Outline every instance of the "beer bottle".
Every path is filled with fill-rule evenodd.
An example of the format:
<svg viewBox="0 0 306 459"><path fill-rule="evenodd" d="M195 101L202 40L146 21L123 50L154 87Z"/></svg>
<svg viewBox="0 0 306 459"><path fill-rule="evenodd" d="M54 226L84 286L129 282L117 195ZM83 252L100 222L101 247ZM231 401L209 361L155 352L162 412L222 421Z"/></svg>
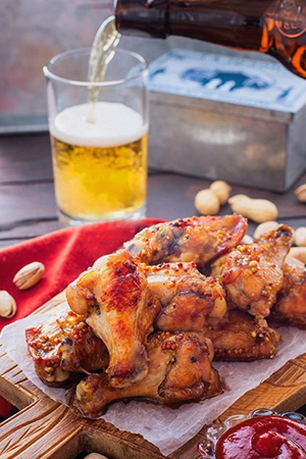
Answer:
<svg viewBox="0 0 306 459"><path fill-rule="evenodd" d="M184 36L239 49L262 52L272 55L278 59L290 70L300 76L306 78L306 0L117 0L115 6L116 28L121 34L144 35L161 38L165 38L170 35Z"/></svg>

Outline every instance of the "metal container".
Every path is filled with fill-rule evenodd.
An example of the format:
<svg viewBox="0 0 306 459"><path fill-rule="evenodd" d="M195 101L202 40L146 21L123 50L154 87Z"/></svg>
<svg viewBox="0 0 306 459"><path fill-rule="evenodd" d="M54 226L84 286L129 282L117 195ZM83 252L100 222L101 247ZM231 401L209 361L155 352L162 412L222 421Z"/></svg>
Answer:
<svg viewBox="0 0 306 459"><path fill-rule="evenodd" d="M223 56L210 55L180 50L173 50L160 58L151 65L150 77L151 85L151 111L150 166L155 169L178 172L213 179L223 179L236 183L283 192L302 174L306 166L306 82L292 75L278 64Z"/></svg>

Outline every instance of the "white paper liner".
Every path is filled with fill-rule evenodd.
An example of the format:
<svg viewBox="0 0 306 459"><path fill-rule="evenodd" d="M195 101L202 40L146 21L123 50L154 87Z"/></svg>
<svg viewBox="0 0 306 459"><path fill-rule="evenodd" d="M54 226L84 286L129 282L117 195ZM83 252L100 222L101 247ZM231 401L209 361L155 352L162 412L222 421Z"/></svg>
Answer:
<svg viewBox="0 0 306 459"><path fill-rule="evenodd" d="M306 351L305 331L292 327L279 327L283 339L276 358L269 360L263 360L252 362L242 362L232 363L218 362L213 364L225 381L227 388L224 393L208 400L183 405L176 409L156 405L144 401L118 402L110 406L102 418L115 425L118 429L140 434L159 448L166 456L181 446L196 434L204 425L212 422L246 392L257 386L285 364L289 360L294 358ZM54 400L67 404L66 395L66 390L51 388L44 385L36 375L32 361L28 355L25 339L25 329L34 327L57 316L68 307L63 305L50 312L31 316L13 323L4 328L0 337L0 343L4 345L6 352L19 366L23 371L26 377L40 389Z"/></svg>

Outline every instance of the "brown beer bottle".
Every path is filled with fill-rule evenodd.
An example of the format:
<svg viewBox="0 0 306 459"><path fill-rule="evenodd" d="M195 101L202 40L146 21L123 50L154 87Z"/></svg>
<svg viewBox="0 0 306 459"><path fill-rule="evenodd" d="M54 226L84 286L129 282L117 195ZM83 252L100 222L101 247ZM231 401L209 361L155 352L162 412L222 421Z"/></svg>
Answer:
<svg viewBox="0 0 306 459"><path fill-rule="evenodd" d="M164 38L170 35L184 36L239 49L255 51L271 54L278 59L290 70L300 76L306 78L306 0L117 0L115 15L116 19L116 26L120 33L135 35L148 35L153 37Z"/></svg>

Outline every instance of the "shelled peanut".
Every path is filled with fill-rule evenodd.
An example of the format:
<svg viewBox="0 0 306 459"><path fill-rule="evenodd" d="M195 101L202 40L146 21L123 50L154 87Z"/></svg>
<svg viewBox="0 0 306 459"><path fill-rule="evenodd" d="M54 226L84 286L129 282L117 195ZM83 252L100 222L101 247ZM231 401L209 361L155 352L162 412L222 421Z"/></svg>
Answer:
<svg viewBox="0 0 306 459"><path fill-rule="evenodd" d="M301 247L306 247L306 227L299 227L295 232L295 245Z"/></svg>
<svg viewBox="0 0 306 459"><path fill-rule="evenodd" d="M195 206L199 213L203 215L214 215L218 213L220 209L220 206L228 202L233 211L258 223L273 221L278 217L278 209L274 203L265 199L254 199L242 194L238 194L230 197L231 187L227 182L219 180L212 183L209 188L199 191L195 198Z"/></svg>
<svg viewBox="0 0 306 459"><path fill-rule="evenodd" d="M295 258L304 263L305 265L306 263L306 247L292 247L289 252L288 256L291 257Z"/></svg>
<svg viewBox="0 0 306 459"><path fill-rule="evenodd" d="M231 190L231 187L227 182L220 180L216 181L215 181L211 184L209 189L217 196L220 204L221 205L225 204L228 201Z"/></svg>
<svg viewBox="0 0 306 459"><path fill-rule="evenodd" d="M303 203L306 203L306 183L305 183L296 188L295 192L295 196L296 194L298 200Z"/></svg>
<svg viewBox="0 0 306 459"><path fill-rule="evenodd" d="M261 223L277 219L278 214L278 210L275 204L268 200L264 199L254 199L242 194L232 196L229 200L229 203L233 211L246 217L258 223Z"/></svg>
<svg viewBox="0 0 306 459"><path fill-rule="evenodd" d="M228 200L230 194L231 188L229 184L224 181L219 180L212 183L209 188L201 190L196 195L194 203L196 208L200 214L205 215L214 215L218 213L221 205L225 204Z"/></svg>
<svg viewBox="0 0 306 459"><path fill-rule="evenodd" d="M195 201L195 206L199 213L203 215L214 215L218 213L220 209L220 203L218 198L214 192L209 189L204 189L200 191L196 194Z"/></svg>
<svg viewBox="0 0 306 459"><path fill-rule="evenodd" d="M274 229L276 229L279 224L278 222L274 221L267 221L258 225L255 231L254 232L254 238L257 239L258 239L263 235L268 232Z"/></svg>
<svg viewBox="0 0 306 459"><path fill-rule="evenodd" d="M295 246L290 249L288 256L295 258L304 263L306 263L306 227L298 227L294 232L294 242ZM257 227L254 233L254 239L258 239L266 233L276 228L280 224L275 221L268 221L257 226Z"/></svg>

